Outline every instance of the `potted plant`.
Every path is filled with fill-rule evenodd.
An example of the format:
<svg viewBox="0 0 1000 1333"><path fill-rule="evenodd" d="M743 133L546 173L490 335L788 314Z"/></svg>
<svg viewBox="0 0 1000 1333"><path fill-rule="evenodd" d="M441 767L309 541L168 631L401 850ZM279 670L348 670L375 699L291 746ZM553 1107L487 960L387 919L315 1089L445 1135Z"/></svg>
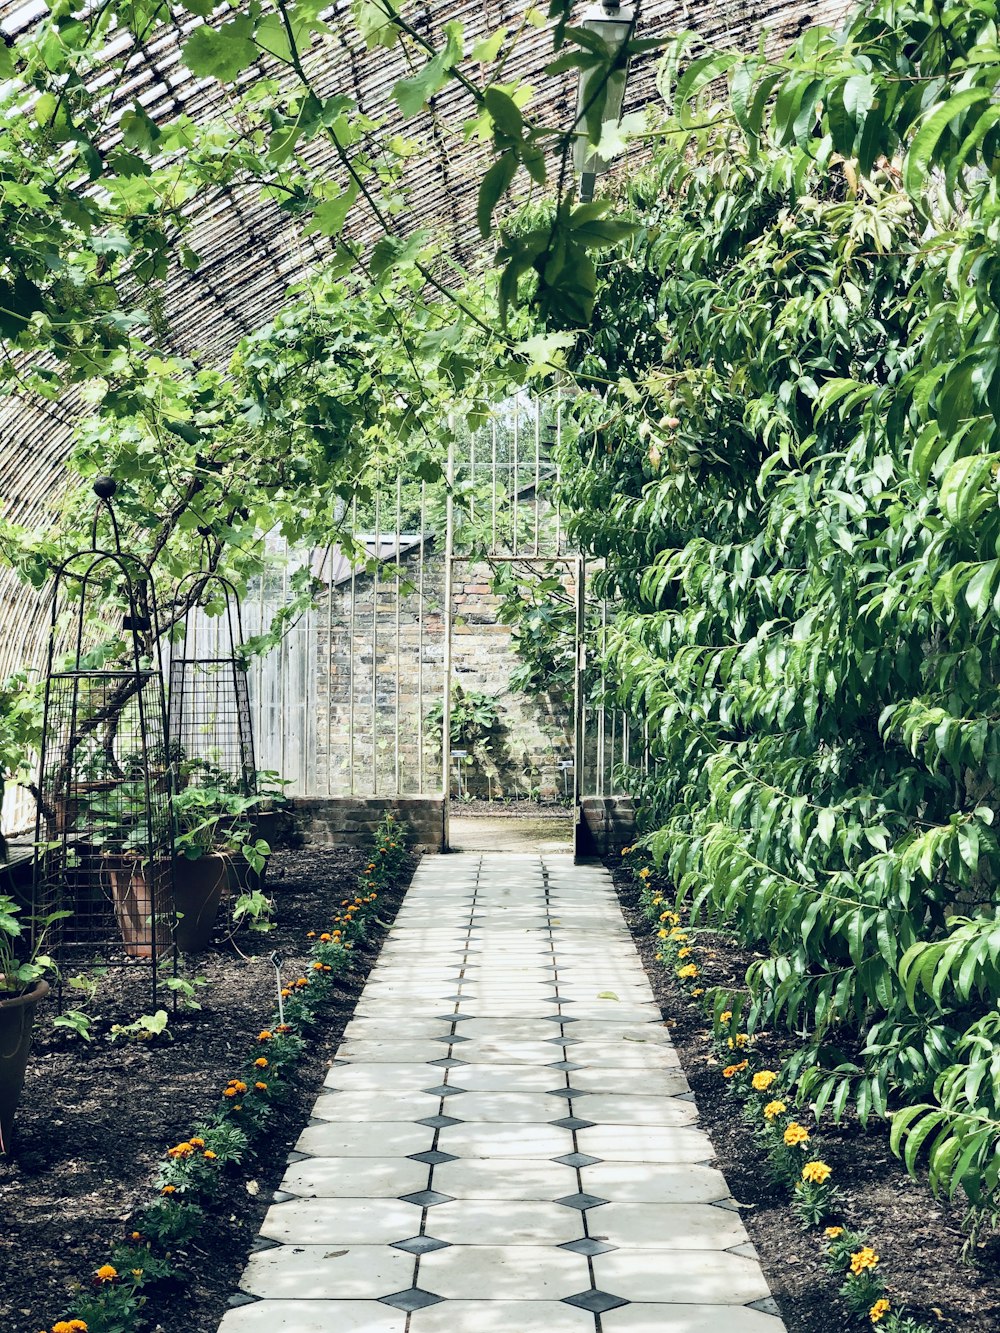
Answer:
<svg viewBox="0 0 1000 1333"><path fill-rule="evenodd" d="M223 786L189 785L176 795L174 805L177 828L175 839L174 900L178 916L176 935L178 947L185 952L196 952L206 947L221 901L228 891L247 892L260 888L263 870L271 847L256 835L252 812L260 798L243 796Z"/></svg>
<svg viewBox="0 0 1000 1333"><path fill-rule="evenodd" d="M165 799L150 805L145 781L126 777L111 788L90 793L76 821L100 858L127 954L139 958L151 958L155 944L157 953L166 952L171 947L173 904L170 890L172 831L169 820L169 805Z"/></svg>
<svg viewBox="0 0 1000 1333"><path fill-rule="evenodd" d="M0 895L0 1156L10 1151L14 1118L25 1076L36 1008L50 990L44 974L53 968L52 960L43 952L46 931L53 922L69 914L65 912L53 913L39 921L30 941L26 940L19 918L21 908L8 895Z"/></svg>

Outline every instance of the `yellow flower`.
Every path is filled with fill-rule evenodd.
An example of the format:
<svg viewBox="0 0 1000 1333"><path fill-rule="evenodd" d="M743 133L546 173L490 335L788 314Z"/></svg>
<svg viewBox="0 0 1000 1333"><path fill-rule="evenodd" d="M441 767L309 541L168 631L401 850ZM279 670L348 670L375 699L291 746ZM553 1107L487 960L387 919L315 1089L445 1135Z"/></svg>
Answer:
<svg viewBox="0 0 1000 1333"><path fill-rule="evenodd" d="M325 932L320 935L321 942L331 942L332 937L329 932Z"/></svg>
<svg viewBox="0 0 1000 1333"><path fill-rule="evenodd" d="M270 1040L273 1034L270 1030L262 1030L258 1036L258 1041L263 1041Z"/></svg>
<svg viewBox="0 0 1000 1333"><path fill-rule="evenodd" d="M677 972L678 979L691 979L695 977L699 974L699 970L697 966L691 962L681 967Z"/></svg>
<svg viewBox="0 0 1000 1333"><path fill-rule="evenodd" d="M686 958L692 954L692 949L688 945L679 949L677 956L680 958Z"/></svg>
<svg viewBox="0 0 1000 1333"><path fill-rule="evenodd" d="M134 1241L142 1241L141 1233L137 1231L133 1231L131 1234L131 1239Z"/></svg>
<svg viewBox="0 0 1000 1333"><path fill-rule="evenodd" d="M96 1278L101 1282L113 1282L118 1276L118 1272L116 1268L109 1264L105 1264L96 1271Z"/></svg>
<svg viewBox="0 0 1000 1333"><path fill-rule="evenodd" d="M217 1155L213 1150L206 1149L203 1155L206 1160L216 1160Z"/></svg>
<svg viewBox="0 0 1000 1333"><path fill-rule="evenodd" d="M316 931L310 931L306 933L306 939L312 939L316 937Z"/></svg>
<svg viewBox="0 0 1000 1333"><path fill-rule="evenodd" d="M189 1141L190 1145L195 1148L204 1148L205 1142L203 1138L197 1137L192 1137Z"/></svg>
<svg viewBox="0 0 1000 1333"><path fill-rule="evenodd" d="M807 1182L819 1185L824 1185L832 1173L831 1167L820 1160L814 1160L805 1164L802 1170L802 1179Z"/></svg>
<svg viewBox="0 0 1000 1333"><path fill-rule="evenodd" d="M656 960L661 962L664 960L664 956L661 952L657 952L655 956Z"/></svg>
<svg viewBox="0 0 1000 1333"><path fill-rule="evenodd" d="M700 997L705 993L703 988L696 988L691 991L692 997Z"/></svg>
<svg viewBox="0 0 1000 1333"><path fill-rule="evenodd" d="M255 1089L259 1091L267 1090L268 1085L266 1082L258 1081L254 1084Z"/></svg>
<svg viewBox="0 0 1000 1333"><path fill-rule="evenodd" d="M144 1270L141 1268L133 1268L131 1271L132 1276L138 1279L142 1277Z"/></svg>
<svg viewBox="0 0 1000 1333"><path fill-rule="evenodd" d="M870 1247L864 1246L861 1250L851 1255L851 1274L858 1276L866 1271L874 1270L879 1262L879 1255Z"/></svg>
<svg viewBox="0 0 1000 1333"><path fill-rule="evenodd" d="M255 1067L263 1069L268 1067L269 1063L267 1059L263 1057L259 1057L254 1061Z"/></svg>
<svg viewBox="0 0 1000 1333"><path fill-rule="evenodd" d="M67 1321L57 1321L53 1326L52 1333L88 1333L88 1326L82 1319L74 1319Z"/></svg>
<svg viewBox="0 0 1000 1333"><path fill-rule="evenodd" d="M783 1101L775 1100L767 1104L764 1109L764 1115L769 1121L773 1121L777 1116L785 1112L788 1108Z"/></svg>
<svg viewBox="0 0 1000 1333"><path fill-rule="evenodd" d="M844 1232L844 1228L841 1226L830 1226L825 1229L825 1235L832 1240L838 1239Z"/></svg>
<svg viewBox="0 0 1000 1333"><path fill-rule="evenodd" d="M223 1091L223 1096L229 1098L234 1098L238 1095L237 1090L233 1087L228 1087Z"/></svg>
<svg viewBox="0 0 1000 1333"><path fill-rule="evenodd" d="M659 920L666 923L675 928L679 926L680 922L680 918L678 914L670 910L666 910L660 914Z"/></svg>
<svg viewBox="0 0 1000 1333"><path fill-rule="evenodd" d="M677 927L673 927L669 933L669 937L676 942L683 943L687 943L689 937L686 932L682 931Z"/></svg>
<svg viewBox="0 0 1000 1333"><path fill-rule="evenodd" d="M810 1137L809 1132L801 1125L793 1121L786 1128L783 1135L785 1146L793 1147L803 1145L809 1141Z"/></svg>
<svg viewBox="0 0 1000 1333"><path fill-rule="evenodd" d="M729 1066L723 1070L723 1076L728 1079L733 1077L747 1068L748 1062L745 1060L737 1064Z"/></svg>
<svg viewBox="0 0 1000 1333"><path fill-rule="evenodd" d="M168 1156L175 1159L190 1157L195 1150L191 1142L184 1142L175 1146L168 1150Z"/></svg>
<svg viewBox="0 0 1000 1333"><path fill-rule="evenodd" d="M165 1195L171 1195L176 1191L176 1187L172 1185L167 1185L162 1188L161 1193Z"/></svg>
<svg viewBox="0 0 1000 1333"><path fill-rule="evenodd" d="M621 849L620 855L623 857L629 854L633 850L632 846L626 846Z"/></svg>
<svg viewBox="0 0 1000 1333"><path fill-rule="evenodd" d="M755 1091L767 1091L777 1079L777 1075L774 1071L768 1070L761 1070L753 1075L752 1084Z"/></svg>
<svg viewBox="0 0 1000 1333"><path fill-rule="evenodd" d="M732 1011L723 1011L719 1016L719 1020L720 1024L728 1023L732 1018Z"/></svg>
<svg viewBox="0 0 1000 1333"><path fill-rule="evenodd" d="M736 1034L736 1036L728 1038L728 1045L729 1049L742 1049L746 1047L749 1041L748 1034Z"/></svg>
<svg viewBox="0 0 1000 1333"><path fill-rule="evenodd" d="M885 1298L881 1298L874 1303L869 1312L869 1316L872 1324L878 1324L890 1310L890 1301Z"/></svg>
<svg viewBox="0 0 1000 1333"><path fill-rule="evenodd" d="M640 879L647 880L651 877L652 872L648 867L644 867L637 872Z"/></svg>
<svg viewBox="0 0 1000 1333"><path fill-rule="evenodd" d="M666 939L668 936L668 931L661 928L658 932L658 938L662 939Z"/></svg>

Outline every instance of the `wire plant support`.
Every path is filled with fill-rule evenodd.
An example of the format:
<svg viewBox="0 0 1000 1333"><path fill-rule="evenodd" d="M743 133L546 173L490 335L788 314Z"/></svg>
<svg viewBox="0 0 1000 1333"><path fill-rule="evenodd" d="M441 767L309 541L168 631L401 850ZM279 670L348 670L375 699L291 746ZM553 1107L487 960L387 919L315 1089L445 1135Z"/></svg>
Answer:
<svg viewBox="0 0 1000 1333"><path fill-rule="evenodd" d="M239 595L231 580L215 572L196 572L179 581L174 602L185 607L181 635L171 647L169 675L168 732L171 756L185 777L196 775L201 785L210 782L245 797L257 796L255 756Z"/></svg>
<svg viewBox="0 0 1000 1333"><path fill-rule="evenodd" d="M55 572L46 667L42 739L39 758L33 870L33 918L36 922L55 912L65 912L47 943L62 976L70 967L147 967L152 1004L156 1008L161 969L168 963L176 974L172 796L174 775L167 739L167 721L155 589L149 568L137 557L124 552L112 500L116 490L114 478L99 477L93 486L98 499L91 529L91 546L66 558ZM107 519L113 544L99 545L100 518Z"/></svg>

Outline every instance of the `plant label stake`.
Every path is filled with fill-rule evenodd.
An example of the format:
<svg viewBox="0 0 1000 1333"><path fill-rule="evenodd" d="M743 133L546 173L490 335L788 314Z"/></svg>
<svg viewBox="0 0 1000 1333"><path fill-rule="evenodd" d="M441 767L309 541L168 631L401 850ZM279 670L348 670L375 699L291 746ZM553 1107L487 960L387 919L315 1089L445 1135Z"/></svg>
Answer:
<svg viewBox="0 0 1000 1333"><path fill-rule="evenodd" d="M283 957L275 950L270 956L270 962L275 967L279 1023L284 1026L283 998L282 991L281 968L283 963Z"/></svg>

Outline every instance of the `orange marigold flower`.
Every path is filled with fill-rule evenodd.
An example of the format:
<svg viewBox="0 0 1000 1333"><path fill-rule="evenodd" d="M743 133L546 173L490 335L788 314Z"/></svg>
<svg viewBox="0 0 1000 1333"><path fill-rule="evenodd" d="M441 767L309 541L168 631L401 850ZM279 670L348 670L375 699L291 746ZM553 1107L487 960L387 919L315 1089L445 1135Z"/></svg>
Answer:
<svg viewBox="0 0 1000 1333"><path fill-rule="evenodd" d="M88 1333L88 1325L81 1319L74 1319L67 1321L57 1321L53 1326L52 1333ZM43 1329L40 1333L46 1333Z"/></svg>
<svg viewBox="0 0 1000 1333"><path fill-rule="evenodd" d="M825 1235L832 1240L839 1238L844 1232L844 1228L841 1226L830 1226L825 1229Z"/></svg>
<svg viewBox="0 0 1000 1333"><path fill-rule="evenodd" d="M161 1189L161 1193L165 1195L171 1195L176 1192L176 1187L172 1185L166 1185Z"/></svg>
<svg viewBox="0 0 1000 1333"><path fill-rule="evenodd" d="M691 991L692 997L700 997L705 993L703 988L696 988Z"/></svg>
<svg viewBox="0 0 1000 1333"><path fill-rule="evenodd" d="M258 1036L258 1041L263 1041L270 1040L273 1034L270 1030L262 1030Z"/></svg>
<svg viewBox="0 0 1000 1333"><path fill-rule="evenodd" d="M229 1098L235 1098L238 1094L236 1089L232 1087L228 1087L223 1091L223 1096Z"/></svg>
<svg viewBox="0 0 1000 1333"><path fill-rule="evenodd" d="M742 1049L746 1047L749 1041L748 1034L736 1034L736 1036L728 1039L728 1045L729 1049Z"/></svg>
<svg viewBox="0 0 1000 1333"><path fill-rule="evenodd" d="M264 1057L260 1057L255 1060L254 1065L258 1068L267 1068L270 1062Z"/></svg>
<svg viewBox="0 0 1000 1333"><path fill-rule="evenodd" d="M652 872L648 867L644 867L638 871L638 875L641 879L648 880L651 876Z"/></svg>
<svg viewBox="0 0 1000 1333"><path fill-rule="evenodd" d="M873 1325L879 1323L889 1312L890 1308L890 1301L885 1298L881 1298L874 1303L869 1312L870 1321Z"/></svg>
<svg viewBox="0 0 1000 1333"><path fill-rule="evenodd" d="M808 1183L824 1185L833 1172L829 1165L819 1160L813 1160L805 1164L802 1170L802 1179Z"/></svg>
<svg viewBox="0 0 1000 1333"><path fill-rule="evenodd" d="M786 1127L783 1137L786 1146L793 1147L806 1144L811 1139L808 1130L798 1123L793 1121Z"/></svg>
<svg viewBox="0 0 1000 1333"><path fill-rule="evenodd" d="M244 1093L247 1089L247 1084L241 1080L236 1078L234 1078L229 1081L229 1086L235 1089L239 1093Z"/></svg>
<svg viewBox="0 0 1000 1333"><path fill-rule="evenodd" d="M319 961L314 961L311 966L313 970L319 971L323 970L324 965Z"/></svg>
<svg viewBox="0 0 1000 1333"><path fill-rule="evenodd" d="M196 1148L204 1148L205 1142L203 1138L195 1136L191 1138L189 1141L192 1146Z"/></svg>
<svg viewBox="0 0 1000 1333"><path fill-rule="evenodd" d="M330 942L332 937L329 932L324 932L320 937L321 942Z"/></svg>
<svg viewBox="0 0 1000 1333"><path fill-rule="evenodd" d="M723 1076L728 1079L733 1077L747 1068L748 1062L745 1060L737 1064L729 1066L723 1070Z"/></svg>
<svg viewBox="0 0 1000 1333"><path fill-rule="evenodd" d="M109 1264L105 1264L96 1271L95 1277L101 1282L112 1282L119 1276L116 1268Z"/></svg>
<svg viewBox="0 0 1000 1333"><path fill-rule="evenodd" d="M286 1023L278 1024L275 1030L280 1033L286 1033L291 1031L291 1025Z"/></svg>
<svg viewBox="0 0 1000 1333"><path fill-rule="evenodd" d="M257 1081L254 1085L255 1089L262 1091L267 1090L268 1086L267 1082Z"/></svg>
<svg viewBox="0 0 1000 1333"><path fill-rule="evenodd" d="M206 1149L203 1155L205 1159L210 1160L217 1160L217 1154L213 1151L209 1149Z"/></svg>
<svg viewBox="0 0 1000 1333"><path fill-rule="evenodd" d="M306 933L306 939L312 939L316 938L316 931L310 931Z"/></svg>
<svg viewBox="0 0 1000 1333"><path fill-rule="evenodd" d="M195 1150L191 1142L182 1142L168 1150L168 1156L175 1159L185 1158L190 1157Z"/></svg>
<svg viewBox="0 0 1000 1333"><path fill-rule="evenodd" d="M776 1072L769 1070L761 1070L754 1074L752 1081L753 1088L757 1091L765 1091L769 1089L778 1077Z"/></svg>
<svg viewBox="0 0 1000 1333"><path fill-rule="evenodd" d="M693 953L692 948L688 946L684 946L678 950L677 956L682 959L688 957Z"/></svg>
<svg viewBox="0 0 1000 1333"><path fill-rule="evenodd" d="M140 1231L133 1231L131 1234L131 1239L134 1241L139 1241L142 1239Z"/></svg>
<svg viewBox="0 0 1000 1333"><path fill-rule="evenodd" d="M767 1104L764 1109L764 1115L767 1120L772 1121L779 1115L783 1113L787 1110L786 1104L780 1100L774 1100Z"/></svg>
<svg viewBox="0 0 1000 1333"><path fill-rule="evenodd" d="M872 1247L864 1246L861 1250L851 1255L851 1271L853 1275L857 1276L866 1271L874 1270L879 1262L879 1257Z"/></svg>

